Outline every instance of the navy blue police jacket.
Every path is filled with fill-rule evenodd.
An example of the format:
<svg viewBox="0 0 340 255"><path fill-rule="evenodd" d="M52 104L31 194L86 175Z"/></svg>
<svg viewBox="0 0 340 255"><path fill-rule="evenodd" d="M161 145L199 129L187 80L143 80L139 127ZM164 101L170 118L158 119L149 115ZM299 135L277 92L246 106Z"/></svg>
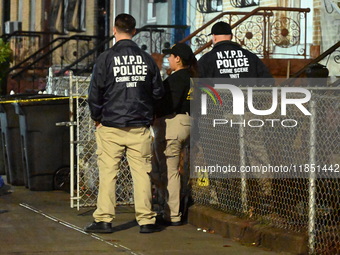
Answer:
<svg viewBox="0 0 340 255"><path fill-rule="evenodd" d="M198 62L200 77L205 78L255 78L259 77L264 78L273 78L268 69L258 57L253 53L243 48L238 44L234 42L230 41L222 41L215 44L212 50L201 57Z"/></svg>
<svg viewBox="0 0 340 255"><path fill-rule="evenodd" d="M164 90L159 70L155 62L149 54L139 48L137 44L131 40L120 40L112 47L104 52L98 57L94 66L89 89L88 102L92 119L101 123L102 125L112 127L135 127L148 126L152 124L154 113L154 102L163 96Z"/></svg>

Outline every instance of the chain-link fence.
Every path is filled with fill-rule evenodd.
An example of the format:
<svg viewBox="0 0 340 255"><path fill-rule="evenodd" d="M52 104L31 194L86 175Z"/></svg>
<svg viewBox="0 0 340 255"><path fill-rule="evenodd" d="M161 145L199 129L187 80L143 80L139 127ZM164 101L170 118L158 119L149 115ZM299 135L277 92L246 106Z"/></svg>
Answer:
<svg viewBox="0 0 340 255"><path fill-rule="evenodd" d="M95 206L97 197L99 177L98 175L95 134L95 128L94 123L91 119L87 101L88 90L90 77L73 76L71 71L70 76L53 77L51 68L48 80L47 91L56 95L65 95L70 97L70 122L65 124L70 126L70 145L71 149L70 162L71 168L70 172L71 194L71 207L86 207ZM120 169L118 175L116 192L117 204L133 204L133 186L128 164L124 155L121 160Z"/></svg>
<svg viewBox="0 0 340 255"><path fill-rule="evenodd" d="M300 108L286 103L282 108L283 101L278 100L276 109L268 116L261 116L245 111L243 117L235 117L232 112L234 106L231 94L226 90L217 90L223 104L218 105L212 100L207 99L207 114L200 117L198 122L199 140L197 153L191 153L190 166L193 172L197 166L201 170L192 177L192 193L195 203L212 207L235 215L257 219L266 225L308 234L310 254L340 254L340 184L339 180L340 166L340 88L307 88L311 93L311 99ZM71 192L71 202L76 201L78 207L95 206L98 189L98 171L96 163L96 146L94 134L95 131L86 100L90 77L54 77L50 75L47 89L58 95L70 94L71 117L70 121L71 151L75 151L71 160L71 173L71 178L76 180L74 192ZM133 190L131 177L126 158L122 157L120 173L117 183L117 204L133 204ZM271 88L254 88L252 105L254 109L272 109L274 93ZM301 93L290 93L290 98L298 99L302 97ZM306 109L312 115L305 115L301 108ZM277 99L282 98L282 91L278 90ZM286 115L282 114L283 109L287 110ZM245 171L240 173L241 165ZM245 95L246 88L241 88Z"/></svg>
<svg viewBox="0 0 340 255"><path fill-rule="evenodd" d="M191 169L193 178L193 196L195 203L213 207L226 212L243 217L254 218L267 225L307 234L309 239L310 254L340 254L340 248L340 173L340 88L320 88L314 87L307 90L311 92L311 99L299 108L279 100L275 111L269 115L260 115L245 111L244 115L233 115L233 97L229 90L223 89L216 90L221 99L222 104L216 104L208 98L206 108L208 113L200 116L197 127L199 135L197 147L191 154ZM252 105L257 109L272 109L274 95L271 88L254 88ZM304 95L300 93L289 93L289 98L301 99ZM282 91L278 89L277 99L283 98ZM301 111L304 107L312 115L306 115ZM283 108L287 108L286 115L282 115ZM247 88L241 90L247 95ZM250 100L246 97L245 102Z"/></svg>

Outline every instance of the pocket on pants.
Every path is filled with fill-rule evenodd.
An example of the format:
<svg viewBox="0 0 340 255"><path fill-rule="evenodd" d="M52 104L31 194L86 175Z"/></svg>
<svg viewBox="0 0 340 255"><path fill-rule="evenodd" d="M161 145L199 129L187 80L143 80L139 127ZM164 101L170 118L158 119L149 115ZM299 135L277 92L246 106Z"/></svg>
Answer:
<svg viewBox="0 0 340 255"><path fill-rule="evenodd" d="M180 147L180 143L176 140L167 140L167 143L165 151L165 155L169 157L174 156L178 156L180 153L181 148Z"/></svg>
<svg viewBox="0 0 340 255"><path fill-rule="evenodd" d="M191 126L191 119L189 118L184 118L180 120L180 124L183 126Z"/></svg>
<svg viewBox="0 0 340 255"><path fill-rule="evenodd" d="M167 128L166 131L165 138L166 140L170 140L177 139L178 135L178 131L177 128Z"/></svg>
<svg viewBox="0 0 340 255"><path fill-rule="evenodd" d="M100 156L103 152L103 150L102 150L100 145L101 143L100 137L97 131L96 130L95 135L97 147L96 152L95 152L97 156Z"/></svg>
<svg viewBox="0 0 340 255"><path fill-rule="evenodd" d="M152 140L151 133L149 129L145 129L143 136L143 141L141 145L141 156L144 158L151 159L152 151Z"/></svg>
<svg viewBox="0 0 340 255"><path fill-rule="evenodd" d="M151 141L149 142L145 142L147 141L143 142L141 149L141 155L143 158L147 158L151 157L151 151L152 153L151 146Z"/></svg>

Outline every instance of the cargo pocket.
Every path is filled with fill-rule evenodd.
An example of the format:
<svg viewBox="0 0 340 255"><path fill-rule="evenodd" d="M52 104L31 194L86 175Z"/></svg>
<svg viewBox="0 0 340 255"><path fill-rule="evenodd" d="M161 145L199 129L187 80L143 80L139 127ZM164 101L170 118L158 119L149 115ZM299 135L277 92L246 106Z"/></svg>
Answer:
<svg viewBox="0 0 340 255"><path fill-rule="evenodd" d="M184 143L189 137L190 136L191 120L189 116L185 116L185 117L180 119L178 129L179 127L178 133L178 137L177 139L182 143Z"/></svg>
<svg viewBox="0 0 340 255"><path fill-rule="evenodd" d="M167 128L165 136L166 141L167 140L174 140L178 138L178 129L176 128Z"/></svg>
<svg viewBox="0 0 340 255"><path fill-rule="evenodd" d="M167 140L167 143L165 151L165 155L169 157L178 156L180 153L181 148L179 147L181 146L179 142L177 141L179 140Z"/></svg>
<svg viewBox="0 0 340 255"><path fill-rule="evenodd" d="M191 126L191 118L190 117L186 118L180 119L180 124L184 126Z"/></svg>

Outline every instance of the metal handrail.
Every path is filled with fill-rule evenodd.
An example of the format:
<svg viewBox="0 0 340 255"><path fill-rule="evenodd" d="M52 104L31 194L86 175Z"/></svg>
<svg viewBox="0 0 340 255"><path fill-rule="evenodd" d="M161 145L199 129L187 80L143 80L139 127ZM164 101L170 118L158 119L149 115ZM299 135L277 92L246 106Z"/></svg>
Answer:
<svg viewBox="0 0 340 255"><path fill-rule="evenodd" d="M9 38L19 36L35 36L37 37L43 35L67 35L64 33L49 32L37 31L26 31L18 30L8 34L6 34L6 33L0 36L5 41L7 41Z"/></svg>
<svg viewBox="0 0 340 255"><path fill-rule="evenodd" d="M23 68L17 73L12 76L12 78L14 78L18 76L27 70L35 64L47 56L51 54L56 50L62 46L66 43L71 40L83 40L87 41L92 39L94 38L98 38L99 37L95 36L77 35L72 35L74 36L69 37L65 40L57 45L47 52L36 59L34 61ZM30 59L32 57L30 57L26 59Z"/></svg>
<svg viewBox="0 0 340 255"><path fill-rule="evenodd" d="M246 12L222 12L214 18L206 23L202 26L186 37L182 39L179 43L185 43L185 42L190 40L196 35L200 32L202 31L210 25L212 24L219 19L224 16L229 15L244 15L248 13Z"/></svg>
<svg viewBox="0 0 340 255"><path fill-rule="evenodd" d="M38 54L43 51L47 48L54 43L59 40L64 40L70 37L59 37L57 38L56 38L49 43L43 47L39 49L35 52L29 56L25 59L21 61L21 62L14 66L9 69L8 72L9 73L14 70L20 68L21 65L27 62L32 58L36 56Z"/></svg>
<svg viewBox="0 0 340 255"><path fill-rule="evenodd" d="M162 28L166 28L166 29L170 28L179 29L186 29L190 27L186 25L146 25L144 26L136 29L136 32L134 36L138 35L141 32L161 32L165 31L160 29ZM64 74L65 72L69 70L74 66L79 63L86 58L92 55L93 54L104 45L109 42L115 37L113 36L109 37L108 37L102 42L93 49L88 52L80 58L78 59L74 62L60 70L57 74L57 76ZM95 63L91 63L84 67L84 69L86 69L93 65Z"/></svg>
<svg viewBox="0 0 340 255"><path fill-rule="evenodd" d="M190 27L186 25L146 25L140 28L136 29L136 34L134 35L136 35L140 32L145 31L149 31L151 29L168 28L182 29L186 29Z"/></svg>
<svg viewBox="0 0 340 255"><path fill-rule="evenodd" d="M81 62L81 61L95 53L99 49L107 43L113 40L114 36L112 36L107 38L99 44L94 48L90 50L85 54L81 57L69 65L60 70L56 75L59 76L63 74L67 71L71 69L74 66ZM86 69L90 66L94 64L92 63L83 68Z"/></svg>
<svg viewBox="0 0 340 255"><path fill-rule="evenodd" d="M264 15L260 12L265 12L263 13L274 11L291 11L306 12L310 12L310 8L300 8L280 7L259 7L249 12L223 12L218 15L214 18L188 36L179 42L185 42L191 39L192 38L201 31L222 17L226 15L234 15L245 14L245 16L233 24L231 26L232 29L236 27L244 21L250 17L256 15ZM212 41L211 40L205 44L195 51L194 53L197 54L201 52L212 45Z"/></svg>
<svg viewBox="0 0 340 255"><path fill-rule="evenodd" d="M314 64L319 62L329 55L333 53L336 49L340 47L340 41L337 42L337 43L332 46L316 58L314 59L303 67L297 72L293 74L286 80L280 85L282 86L286 86L292 84L297 80L299 76L303 74L310 65ZM334 87L339 85L340 78L333 83L328 86Z"/></svg>

